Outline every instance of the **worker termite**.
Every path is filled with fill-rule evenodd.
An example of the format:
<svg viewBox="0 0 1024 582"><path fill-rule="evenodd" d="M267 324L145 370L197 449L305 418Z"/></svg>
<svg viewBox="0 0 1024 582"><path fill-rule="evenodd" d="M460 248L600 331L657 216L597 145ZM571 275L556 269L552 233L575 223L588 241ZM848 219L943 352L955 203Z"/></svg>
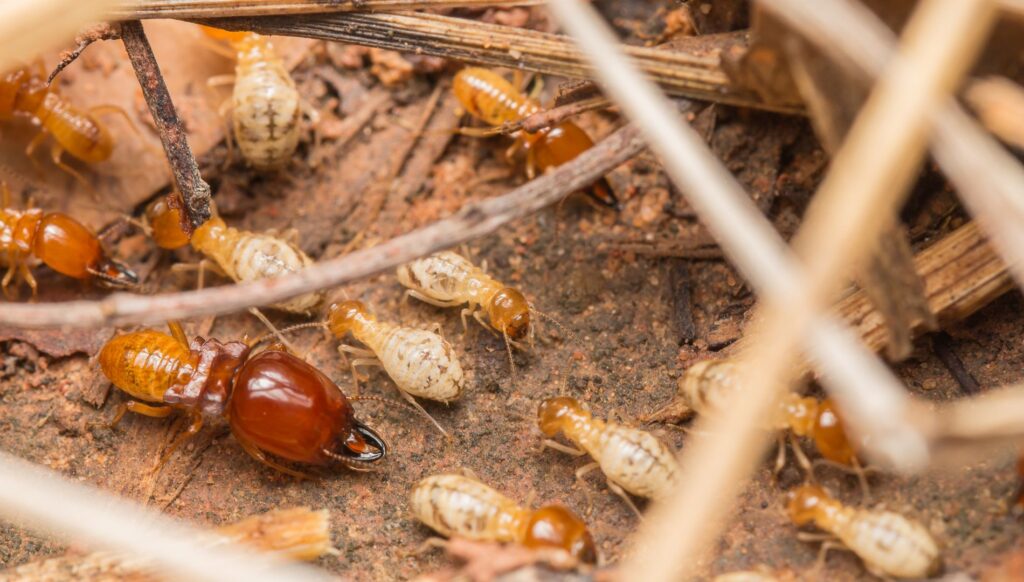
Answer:
<svg viewBox="0 0 1024 582"><path fill-rule="evenodd" d="M777 402L774 414L763 423L766 430L789 430L792 447L800 465L810 474L815 463L810 462L797 442L795 437L809 437L824 460L818 460L815 464L825 464L856 473L865 494L869 491L864 469L857 456L857 452L847 433L834 403L829 399L820 400L812 397L806 397L790 392L782 396ZM738 391L736 380L738 373L736 364L729 360L708 360L697 363L688 370L680 381L676 400L664 408L674 407L677 419L693 412L704 415L722 413L729 397ZM785 441L780 441L779 453L776 460L775 473L780 472L785 462ZM649 418L658 417L660 413L656 413Z"/></svg>
<svg viewBox="0 0 1024 582"><path fill-rule="evenodd" d="M456 73L453 83L453 91L462 106L472 116L494 126L521 120L541 110L540 105L533 99L521 93L498 73L483 68L467 67ZM580 127L571 121L564 121L554 126L532 133L520 131L515 134L515 141L509 152L521 149L526 151L526 171L531 180L537 172L542 172L570 161L593 146L593 141ZM593 200L607 207L618 208L619 202L607 181L603 177L585 191ZM462 130L463 133L472 134L469 130Z"/></svg>
<svg viewBox="0 0 1024 582"><path fill-rule="evenodd" d="M62 98L56 89L47 84L45 71L41 70L41 63L40 70L34 71L29 67L23 66L0 76L0 121L9 121L19 117L29 120L40 130L26 148L26 155L31 158L48 134L54 138L49 152L53 163L84 184L89 184L80 173L63 162L62 155L65 151L80 160L89 163L98 163L110 158L114 145L114 140L111 134L95 115L105 113L120 113L131 124L126 113L118 107L109 105L93 107L86 111L82 111Z"/></svg>
<svg viewBox="0 0 1024 582"><path fill-rule="evenodd" d="M397 277L400 283L407 288L406 295L439 307L454 307L465 303L469 305L461 311L462 327L466 328L466 316L471 314L483 327L496 329L505 340L511 362L511 346L524 347L518 342L526 340L532 343L534 335L534 327L531 323L531 313L539 314L521 292L496 280L465 258L453 252L445 251L406 264L398 268ZM483 318L486 314L487 323Z"/></svg>
<svg viewBox="0 0 1024 582"><path fill-rule="evenodd" d="M111 424L116 425L127 411L159 418L167 416L176 408L187 412L192 420L188 430L171 446L164 459L184 440L197 433L202 426L203 414L227 417L232 432L245 451L263 464L299 478L306 475L267 458L268 453L292 462L321 466L340 464L356 471L365 471L387 456L388 445L377 433L355 418L350 401L335 383L314 367L275 345L252 355L250 345L239 341L224 342L195 337L189 342L179 324L170 323L171 335L152 330L117 335L105 343L98 356L102 372L114 385L134 398L121 406Z"/></svg>
<svg viewBox="0 0 1024 582"><path fill-rule="evenodd" d="M203 26L203 30L210 37L228 42L235 53L236 63L235 75L211 80L213 84L234 81L231 118L235 138L246 162L255 169L263 171L278 169L287 164L296 150L300 135L301 103L299 93L292 78L267 37L252 32L230 32Z"/></svg>
<svg viewBox="0 0 1024 582"><path fill-rule="evenodd" d="M582 451L548 440L544 441L545 446L578 456L588 454L596 461L576 471L577 478L598 467L604 472L610 489L624 499L634 512L640 513L625 492L642 497L656 499L664 498L676 484L679 472L678 462L673 451L649 432L594 418L578 401L570 397L557 397L544 400L538 408L538 426L546 437L555 437L560 431Z"/></svg>
<svg viewBox="0 0 1024 582"><path fill-rule="evenodd" d="M824 536L808 534L799 536L805 541L824 541L818 561L822 564L829 549L848 549L861 558L869 572L881 578L929 578L940 574L943 567L938 545L926 527L895 512L862 509L847 507L834 499L820 486L804 485L787 494L787 509L790 519L798 526L812 524L828 533Z"/></svg>
<svg viewBox="0 0 1024 582"><path fill-rule="evenodd" d="M298 271L312 264L312 260L294 244L279 237L228 227L211 204L212 217L193 231L190 238L183 227L182 200L175 194L171 194L156 201L147 208L145 218L154 242L163 249L177 249L188 244L210 260L199 264L202 270L208 265L214 266L231 279L237 281L252 281L275 277ZM291 313L310 314L321 301L323 293L317 292L302 295L271 306L277 309Z"/></svg>
<svg viewBox="0 0 1024 582"><path fill-rule="evenodd" d="M106 286L117 288L132 287L138 283L138 276L125 265L107 256L97 236L76 220L62 213L46 212L37 208L18 210L11 208L9 190L5 184L0 183L3 205L0 209L0 251L7 269L1 284L4 294L9 297L9 286L16 274L30 286L33 296L37 294L37 283L30 269L33 261L37 261L66 276L82 280L94 280Z"/></svg>
<svg viewBox="0 0 1024 582"><path fill-rule="evenodd" d="M342 338L349 333L370 350L364 350L343 344L338 346L339 354L351 353L359 357L351 362L353 377L358 380L356 366L381 365L395 383L403 397L430 419L443 434L447 434L415 400L414 396L447 403L459 397L464 387L463 370L450 344L438 334L430 331L400 326L380 321L368 311L362 302L350 300L331 305L326 325L336 337Z"/></svg>
<svg viewBox="0 0 1024 582"><path fill-rule="evenodd" d="M415 484L410 496L410 505L416 518L445 537L460 536L474 540L507 543L517 543L529 548L561 548L582 563L597 563L597 554L593 540L584 522L562 505L552 504L533 510L521 506L511 499L474 479L454 474L429 476Z"/></svg>

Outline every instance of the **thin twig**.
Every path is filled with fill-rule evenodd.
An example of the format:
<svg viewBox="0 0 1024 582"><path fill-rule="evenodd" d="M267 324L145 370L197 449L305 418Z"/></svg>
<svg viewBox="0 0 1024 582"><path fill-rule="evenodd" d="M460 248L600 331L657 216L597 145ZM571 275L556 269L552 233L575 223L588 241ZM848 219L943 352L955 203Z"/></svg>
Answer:
<svg viewBox="0 0 1024 582"><path fill-rule="evenodd" d="M8 520L67 539L81 540L95 547L122 552L140 559L150 559L163 574L176 576L182 579L220 581L329 580L328 576L310 567L291 564L229 544L219 544L214 549L203 543L207 534L93 488L69 481L62 475L0 452L0 513Z"/></svg>
<svg viewBox="0 0 1024 582"><path fill-rule="evenodd" d="M56 76L79 57L86 48L96 41L105 40L116 40L121 38L120 27L115 23L100 23L76 35L75 40L76 46L74 49L62 51L58 64L50 74L47 79L47 84L52 83Z"/></svg>
<svg viewBox="0 0 1024 582"><path fill-rule="evenodd" d="M91 327L148 323L153 324L168 320L233 312L249 307L271 304L309 292L339 285L392 268L409 261L490 233L506 223L537 211L586 186L643 150L645 146L633 127L625 126L573 160L507 194L466 205L454 215L376 246L320 263L298 272L280 277L203 290L148 296L117 293L98 301L80 301L32 304L0 303L0 322L29 328L66 326Z"/></svg>
<svg viewBox="0 0 1024 582"><path fill-rule="evenodd" d="M463 61L579 79L593 78L594 70L566 36L426 13L390 14L339 13L296 17L266 17L196 20L202 24L230 30L249 30L263 34L277 34L343 42L419 54L433 55ZM767 104L758 96L734 85L722 70L717 56L698 56L696 45L691 52L684 41L671 49L631 46L624 48L640 68L672 95L748 107L795 113L802 111L799 104ZM700 53L708 53L707 41L701 40Z"/></svg>
<svg viewBox="0 0 1024 582"><path fill-rule="evenodd" d="M167 18L182 19L272 15L290 15L341 12L388 12L446 8L476 8L541 5L544 0L271 0L136 0L123 2L121 6L107 12L111 19L136 19Z"/></svg>
<svg viewBox="0 0 1024 582"><path fill-rule="evenodd" d="M178 116L148 40L140 21L121 22L122 41L137 76L171 167L177 189L182 194L190 224L194 229L210 219L210 187L202 178L187 139L187 134Z"/></svg>

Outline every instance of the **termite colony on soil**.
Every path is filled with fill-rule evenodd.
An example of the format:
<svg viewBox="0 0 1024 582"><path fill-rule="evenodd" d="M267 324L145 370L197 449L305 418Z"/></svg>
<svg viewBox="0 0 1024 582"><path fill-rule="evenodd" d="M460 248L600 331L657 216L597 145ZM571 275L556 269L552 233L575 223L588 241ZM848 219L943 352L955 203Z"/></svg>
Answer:
<svg viewBox="0 0 1024 582"><path fill-rule="evenodd" d="M357 419L351 402L380 399L357 395L347 398L335 382L280 342L259 350L259 343L186 337L181 325L170 321L171 334L148 330L115 335L98 352L98 364L109 381L132 398L113 415L112 427L129 411L159 419L182 410L192 422L159 461L161 467L179 445L202 429L204 416L225 417L235 439L248 454L274 470L308 479L301 467L345 467L357 471L386 470L385 460L395 453L385 438ZM451 474L424 477L409 492L409 514L443 535L561 550L584 565L598 562L595 543L583 520L558 503L530 510L475 479ZM456 349L440 333L398 325L376 317L361 300L332 303L322 321L272 329L278 336L305 327L323 327L340 340L350 336L368 349L341 344L337 351L357 357L348 363L358 390L358 367L380 365L404 398L448 434L416 401L416 397L448 404L462 397L468 383ZM663 500L681 480L676 451L646 430L596 418L575 398L560 396L540 400L536 420L542 445L595 460L576 471L576 479L600 467L609 488L641 515L630 496ZM279 58L260 35L204 29L210 36L230 42L238 57L232 118L235 138L247 162L256 170L281 169L293 158L300 136L300 96ZM897 514L844 507L813 483L788 494L788 516L798 527L812 523L860 556L868 570L880 576L917 577L935 574L942 567L938 546L924 527ZM400 266L394 275L406 295L438 307L464 307L459 315L465 331L467 314L500 335L512 361L512 348L533 347L539 313L520 289L503 283L462 255L446 250ZM237 283L264 280L302 271L314 261L287 237L232 228L214 211L210 220L191 229L177 193L158 198L145 208L141 221L157 247L172 250L189 246L204 257L201 270L209 264ZM63 275L132 288L138 281L131 269L107 257L96 237L72 218L35 209L12 211L5 192L0 234L7 267L3 291L17 274L36 290L28 263L34 258ZM7 75L0 84L0 121L18 113L34 118L54 138L53 161L83 179L59 160L62 149L88 163L108 158L113 141L97 120L66 105L26 67ZM833 403L791 393L779 400L777 414L763 422L765 430L790 430L792 445L809 482L815 481L812 463L800 449L796 437L809 437L826 462L853 469L866 485L855 447ZM490 125L518 122L542 109L495 71L466 67L454 76L453 91L468 113ZM528 176L568 162L594 144L572 120L534 133L518 131L513 148L526 150ZM698 414L715 414L726 396L739 388L726 382L731 362L695 364L681 383L679 397ZM300 295L270 307L298 316L312 317L326 304L324 291ZM620 202L603 178L586 190L601 205L617 208ZM576 445L578 450L549 439L560 434Z"/></svg>

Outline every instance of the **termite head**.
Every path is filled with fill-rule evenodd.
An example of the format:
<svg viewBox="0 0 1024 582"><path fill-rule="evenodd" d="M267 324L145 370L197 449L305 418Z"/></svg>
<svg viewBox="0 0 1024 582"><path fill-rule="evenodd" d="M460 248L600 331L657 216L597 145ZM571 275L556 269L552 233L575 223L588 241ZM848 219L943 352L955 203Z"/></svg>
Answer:
<svg viewBox="0 0 1024 582"><path fill-rule="evenodd" d="M496 292L490 301L487 310L490 321L494 328L508 336L510 340L517 341L526 338L530 331L530 305L524 296L516 289L509 287L505 287Z"/></svg>
<svg viewBox="0 0 1024 582"><path fill-rule="evenodd" d="M818 485L805 484L787 493L787 510L790 518L796 525L801 526L814 522L825 511L824 506L833 500L828 493Z"/></svg>
<svg viewBox="0 0 1024 582"><path fill-rule="evenodd" d="M147 208L144 216L151 230L151 235L156 245L165 249L176 249L188 245L190 241L189 230L184 213L181 211L183 207L180 197L172 193L155 201Z"/></svg>
<svg viewBox="0 0 1024 582"><path fill-rule="evenodd" d="M819 403L814 421L813 436L816 447L823 457L832 461L846 465L853 465L856 458L856 452L847 435L841 418L833 403L830 399L826 399Z"/></svg>
<svg viewBox="0 0 1024 582"><path fill-rule="evenodd" d="M589 414L576 399L569 397L557 397L547 399L540 404L538 411L538 425L541 431L547 436L555 436L571 419L589 416Z"/></svg>
<svg viewBox="0 0 1024 582"><path fill-rule="evenodd" d="M98 238L84 226L69 216L59 213L51 213L42 217L35 232L33 243L34 254L45 264L55 271L72 278L83 279L95 278L102 284L113 287L131 287L138 283L138 276L125 265L108 257L104 251Z"/></svg>
<svg viewBox="0 0 1024 582"><path fill-rule="evenodd" d="M370 313L363 302L355 300L347 300L342 302L332 304L329 309L328 322L328 327L332 334L339 338L366 322L371 320L375 317Z"/></svg>
<svg viewBox="0 0 1024 582"><path fill-rule="evenodd" d="M597 563L597 553L593 539L584 522L572 512L560 505L548 505L533 512L527 524L527 529L522 544L529 548L556 547L564 550L582 563Z"/></svg>

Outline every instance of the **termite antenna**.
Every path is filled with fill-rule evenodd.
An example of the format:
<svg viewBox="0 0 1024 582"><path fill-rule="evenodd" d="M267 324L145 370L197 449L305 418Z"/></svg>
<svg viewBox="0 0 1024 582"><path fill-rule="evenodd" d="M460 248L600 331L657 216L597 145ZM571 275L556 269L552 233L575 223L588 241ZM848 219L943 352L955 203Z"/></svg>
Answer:
<svg viewBox="0 0 1024 582"><path fill-rule="evenodd" d="M308 323L297 324L279 329L275 329L271 326L274 331L264 334L249 344L251 348L274 336L280 338L284 334L303 329L312 328L327 328L327 322L306 322Z"/></svg>
<svg viewBox="0 0 1024 582"><path fill-rule="evenodd" d="M348 398L350 402L361 401L375 401L391 405L398 404L402 406L413 410L426 417L448 440L452 440L451 436L414 398L404 392L400 391L406 402L402 402L387 398L371 396L353 396Z"/></svg>
<svg viewBox="0 0 1024 582"><path fill-rule="evenodd" d="M542 319L553 324L562 332L569 336L572 341L576 343L581 343L579 336L552 316L544 312L539 310L531 303L529 306L530 311L538 316ZM533 339L531 333L531 343Z"/></svg>
<svg viewBox="0 0 1024 582"><path fill-rule="evenodd" d="M514 360L511 341L507 333L502 329L502 334L510 363L512 384L512 387L515 388L517 381L517 369Z"/></svg>

